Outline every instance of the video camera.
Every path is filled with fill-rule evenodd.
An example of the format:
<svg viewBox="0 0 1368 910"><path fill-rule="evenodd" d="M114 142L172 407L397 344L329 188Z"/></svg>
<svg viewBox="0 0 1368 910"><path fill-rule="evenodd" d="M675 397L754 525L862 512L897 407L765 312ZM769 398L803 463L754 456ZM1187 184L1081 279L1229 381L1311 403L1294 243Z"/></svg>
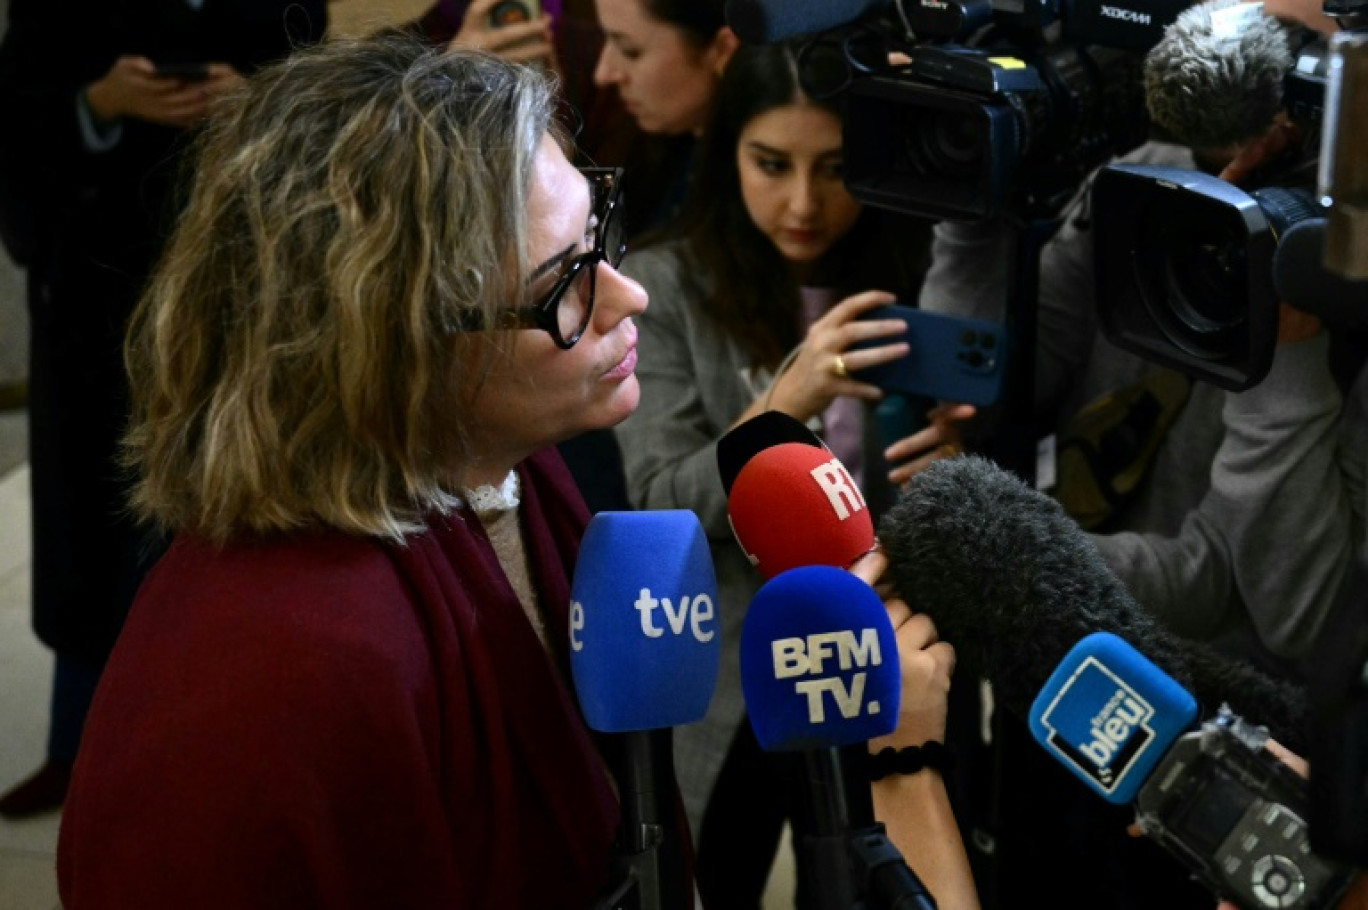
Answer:
<svg viewBox="0 0 1368 910"><path fill-rule="evenodd" d="M1203 172L1123 164L1102 167L1092 187L1092 198L1099 320L1108 338L1120 347L1227 389L1239 392L1260 382L1270 369L1276 338L1280 300L1339 325L1368 325L1368 284L1327 270L1320 262L1332 211L1332 158L1338 138L1336 103L1327 88L1335 58L1327 42L1320 40L1302 46L1282 82L1283 111L1305 139L1283 161L1254 181L1261 187L1245 191ZM1342 242L1341 261L1346 265L1363 256L1366 237L1355 246ZM1363 82L1355 90L1363 102Z"/></svg>
<svg viewBox="0 0 1368 910"><path fill-rule="evenodd" d="M860 20L816 33L803 51L800 74L807 92L820 98L844 91L846 185L857 199L875 206L934 219L981 222L1007 211L1033 217L1055 214L1094 167L1146 140L1147 126L1140 76L1143 55L1189 0L1040 0L869 0L852 4L866 11ZM773 40L830 23L831 14L797 4L777 26L763 16L777 13L773 1L730 0L727 17L744 40ZM891 51L906 56L905 64L889 64Z"/></svg>

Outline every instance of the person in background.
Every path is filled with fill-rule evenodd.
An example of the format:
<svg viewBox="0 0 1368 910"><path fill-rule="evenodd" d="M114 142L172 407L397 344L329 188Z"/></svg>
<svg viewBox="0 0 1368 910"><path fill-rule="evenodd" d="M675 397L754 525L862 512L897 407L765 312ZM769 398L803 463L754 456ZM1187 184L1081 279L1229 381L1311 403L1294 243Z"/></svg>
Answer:
<svg viewBox="0 0 1368 910"><path fill-rule="evenodd" d="M636 129L624 134L620 148L605 148L604 155L629 154L622 162L629 172L627 192L637 213L628 227L633 236L663 223L683 203L695 144L708 122L720 76L740 43L725 21L723 0L595 0L595 9L606 39L593 74L597 85L615 88Z"/></svg>
<svg viewBox="0 0 1368 910"><path fill-rule="evenodd" d="M784 788L745 720L737 652L744 611L762 581L732 537L716 460L716 442L732 427L770 408L821 425L825 442L859 478L873 507L955 438L954 423L973 409L949 406L934 413L931 426L885 449L863 415L881 393L848 373L907 353L901 341L852 352L855 341L884 338L903 329L902 320L859 320L874 307L917 292L928 238L927 225L859 205L842 182L842 121L839 107L807 97L797 83L794 47L777 45L736 49L718 88L714 113L700 140L698 169L681 215L647 248L626 258L623 269L646 286L654 305L640 325L642 407L617 429L631 501L637 508L695 510L708 534L718 579L724 656L708 717L676 731L676 770L699 849L699 887L708 906L757 906L788 810Z"/></svg>
<svg viewBox="0 0 1368 910"><path fill-rule="evenodd" d="M1225 652L1298 683L1299 666L1325 625L1354 545L1362 541L1362 521L1354 531L1351 516L1364 510L1364 432L1326 366L1329 341L1320 328L1284 305L1272 370L1260 384L1238 395L1157 365L1114 345L1101 333L1097 313L1093 226L1100 217L1085 186L1063 210L1059 229L1041 251L1035 367L1035 417L1042 434L1054 433L1061 456L1056 497L1088 528L1105 559L1141 605L1181 636L1213 642ZM1079 858L1079 873L1059 882L1058 900L1075 903L1101 899L1116 907L1210 907L1209 895L1191 884L1181 867L1151 843L1119 836L1120 813L1077 786L1010 717L993 725L996 742L983 747L978 716L951 711L973 722L951 735L969 755L985 753L974 771L962 760L955 808L970 825L983 825L980 890L986 906L1008 906L1060 849ZM1000 222L977 225L937 224L931 271L923 288L923 308L1000 319L1007 280L1001 265L1010 244ZM1205 170L1237 184L1283 148L1285 124L1253 121L1247 141L1233 147L1195 148L1155 139L1125 154L1119 162ZM1324 30L1319 1L1282 0L1264 5L1265 13ZM1216 65L1172 54L1150 78L1171 82L1184 64L1209 77ZM1067 459L1083 443L1096 446L1085 471L1069 471ZM1246 109L1249 99L1231 98L1232 112ZM1105 436L1091 430L1109 413ZM1211 16L1194 6L1183 17ZM1084 511L1077 504L1100 503L1106 508Z"/></svg>
<svg viewBox="0 0 1368 910"><path fill-rule="evenodd" d="M125 325L177 211L183 147L213 103L261 64L322 38L328 21L324 0L233 2L175 0L159 3L12 1L0 55L0 115L9 126L0 148L0 200L14 205L26 249L30 325L29 458L32 491L33 619L36 634L56 655L47 758L38 771L0 796L0 815L16 819L61 806L92 694L138 585L162 543L135 524L125 510L126 484L117 460L117 440L127 419L129 389L120 358Z"/></svg>
<svg viewBox="0 0 1368 910"><path fill-rule="evenodd" d="M592 74L595 85L606 98L601 106L585 115L590 154L597 162L624 166L624 198L628 204L626 232L632 240L664 222L676 210L684 195L697 136L709 116L717 80L738 41L725 24L722 0L594 0L604 39ZM621 452L612 432L590 432L561 444L561 452L592 511L632 509L625 485ZM601 108L610 104L618 117L604 117Z"/></svg>

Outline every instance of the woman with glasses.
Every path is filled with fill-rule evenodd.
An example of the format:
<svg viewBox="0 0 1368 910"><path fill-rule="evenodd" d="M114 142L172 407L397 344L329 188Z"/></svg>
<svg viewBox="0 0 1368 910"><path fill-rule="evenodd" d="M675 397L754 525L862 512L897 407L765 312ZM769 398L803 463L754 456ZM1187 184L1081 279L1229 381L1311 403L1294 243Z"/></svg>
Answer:
<svg viewBox="0 0 1368 910"><path fill-rule="evenodd" d="M798 85L795 47L774 45L740 47L724 73L684 210L663 241L625 259L624 270L648 288L653 308L641 321L642 407L615 430L623 453L629 493L636 507L694 509L709 534L718 581L723 635L722 665L708 717L676 731L676 769L698 848L699 886L708 905L757 907L788 810L783 782L754 739L744 715L737 650L746 607L763 580L732 537L717 465L716 443L730 428L774 408L806 422L821 421L823 438L859 481L872 508L879 508L895 486L933 458L939 446L956 440L952 422L970 412L966 407L937 410L931 426L899 440L886 451L864 414L881 393L848 372L900 357L907 347L887 340L903 328L901 321L856 321L859 315L899 297L913 297L922 276L929 234L927 226L863 207L850 196L842 182L842 119L835 102L810 99ZM852 353L851 344L873 340L875 346Z"/></svg>
<svg viewBox="0 0 1368 910"><path fill-rule="evenodd" d="M193 196L135 318L125 354L136 397L125 445L137 515L175 535L141 591L102 681L78 761L60 835L58 873L64 907L584 907L608 882L618 803L605 761L580 717L566 672L569 576L588 514L553 447L562 438L622 421L638 404L634 322L647 304L642 287L615 271L621 254L616 171L578 172L568 163L551 84L538 71L474 53L439 53L410 37L387 36L329 43L261 72L215 114L200 141Z"/></svg>

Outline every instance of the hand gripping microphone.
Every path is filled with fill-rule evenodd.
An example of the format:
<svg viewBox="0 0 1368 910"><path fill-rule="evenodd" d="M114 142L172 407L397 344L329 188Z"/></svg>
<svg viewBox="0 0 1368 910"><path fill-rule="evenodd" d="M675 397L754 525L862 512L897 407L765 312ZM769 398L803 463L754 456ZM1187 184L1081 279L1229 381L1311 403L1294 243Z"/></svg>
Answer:
<svg viewBox="0 0 1368 910"><path fill-rule="evenodd" d="M1035 740L1101 797L1117 804L1135 803L1140 828L1191 869L1212 891L1248 910L1325 908L1332 906L1349 882L1353 870L1312 854L1306 825L1308 798L1307 782L1265 748L1267 729L1249 724L1225 707L1195 730L1198 707L1191 695L1123 639L1106 632L1081 638L1053 672L1031 706L1028 722Z"/></svg>
<svg viewBox="0 0 1368 910"><path fill-rule="evenodd" d="M863 747L867 739L891 733L897 726L901 682L895 635L880 597L865 582L846 571L828 566L809 566L785 571L765 583L751 602L740 637L740 666L745 704L759 745L768 752L802 752L805 774L794 826L803 886L818 908L889 907L935 907L874 819L868 782L852 785L847 776L842 747Z"/></svg>
<svg viewBox="0 0 1368 910"><path fill-rule="evenodd" d="M1023 719L1033 698L1068 650L1088 633L1105 630L1142 646L1147 656L1211 710L1225 701L1268 726L1277 740L1298 752L1305 748L1306 703L1301 691L1220 654L1204 644L1178 638L1143 610L1111 571L1086 533L1051 499L985 458L969 456L939 461L912 478L879 527L894 585L913 611L930 614L942 638L954 643L960 666L992 679L998 700Z"/></svg>
<svg viewBox="0 0 1368 910"><path fill-rule="evenodd" d="M678 809L672 757L672 727L702 719L711 699L720 657L716 581L705 534L694 512L683 510L597 513L588 525L580 547L572 586L569 629L571 670L580 705L590 729L622 735L627 764L619 784L622 816L616 848L618 883L597 906L641 910L693 910L693 892L682 818Z"/></svg>
<svg viewBox="0 0 1368 910"><path fill-rule="evenodd" d="M769 447L754 455L737 474L728 499L728 516L737 542L763 576L769 579L789 569L815 564L845 568L875 546L873 524L864 498L841 462L826 449L792 442Z"/></svg>

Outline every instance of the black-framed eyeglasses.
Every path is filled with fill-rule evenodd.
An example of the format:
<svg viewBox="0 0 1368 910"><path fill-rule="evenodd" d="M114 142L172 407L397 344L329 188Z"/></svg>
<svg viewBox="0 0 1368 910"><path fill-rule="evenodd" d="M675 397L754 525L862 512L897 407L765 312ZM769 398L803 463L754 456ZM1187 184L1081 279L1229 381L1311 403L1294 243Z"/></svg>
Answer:
<svg viewBox="0 0 1368 910"><path fill-rule="evenodd" d="M592 249L570 260L564 266L553 287L534 304L499 311L492 326L486 324L484 312L473 309L464 311L456 328L460 331L479 331L487 329L539 329L547 332L561 349L569 350L581 338L593 315L597 266L600 261L617 268L626 249L620 200L622 168L581 168L580 172L587 178L591 193L591 220L589 228L593 236Z"/></svg>

